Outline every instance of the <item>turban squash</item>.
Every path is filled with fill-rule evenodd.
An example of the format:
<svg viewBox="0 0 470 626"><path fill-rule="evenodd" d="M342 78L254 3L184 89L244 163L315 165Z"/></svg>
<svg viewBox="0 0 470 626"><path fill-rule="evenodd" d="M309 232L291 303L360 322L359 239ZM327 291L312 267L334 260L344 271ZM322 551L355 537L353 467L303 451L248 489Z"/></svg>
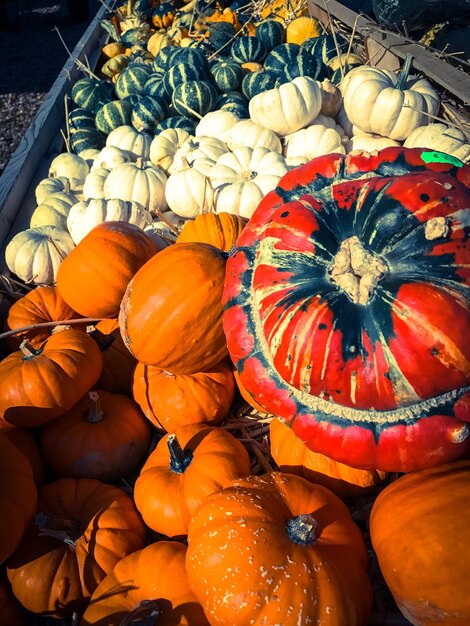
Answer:
<svg viewBox="0 0 470 626"><path fill-rule="evenodd" d="M224 292L224 326L230 355L237 368L242 384L258 403L287 423L311 449L354 467L395 471L408 471L438 464L460 457L469 446L470 363L468 285L469 250L466 242L470 195L470 168L451 156L426 150L391 147L375 154L326 155L286 174L277 188L266 196L242 233L228 261Z"/></svg>

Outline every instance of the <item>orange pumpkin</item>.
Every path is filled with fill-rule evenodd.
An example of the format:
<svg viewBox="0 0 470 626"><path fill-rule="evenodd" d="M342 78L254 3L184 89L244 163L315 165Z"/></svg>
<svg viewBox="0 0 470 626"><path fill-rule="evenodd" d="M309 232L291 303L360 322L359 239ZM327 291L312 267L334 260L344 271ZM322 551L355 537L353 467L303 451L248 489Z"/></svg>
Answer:
<svg viewBox="0 0 470 626"><path fill-rule="evenodd" d="M12 593L8 583L0 579L0 626L28 626L31 622L24 608L17 602Z"/></svg>
<svg viewBox="0 0 470 626"><path fill-rule="evenodd" d="M130 395L131 391L132 377L137 361L129 351L125 345L120 334L119 323L117 319L103 320L99 322L94 326L87 327L87 332L94 340L98 345L101 351L103 359L103 367L101 375L96 384L96 388L115 393Z"/></svg>
<svg viewBox="0 0 470 626"><path fill-rule="evenodd" d="M42 428L40 443L45 460L59 477L84 477L108 480L118 479L127 474L136 467L149 448L151 437L151 427L134 401L124 395L112 394L102 390L89 392L68 412L59 419L51 421Z"/></svg>
<svg viewBox="0 0 470 626"><path fill-rule="evenodd" d="M227 355L227 348L222 325L222 304L221 299L224 283L226 254L213 246L205 243L180 243L171 246L161 251L142 267L131 281L123 298L119 318L121 333L128 348L140 362L176 374L191 374L210 369Z"/></svg>
<svg viewBox="0 0 470 626"><path fill-rule="evenodd" d="M299 475L314 483L325 486L341 498L359 495L368 491L387 477L387 473L379 470L365 470L353 468L333 460L324 455L312 451L303 444L297 437L294 432L279 419L275 418L270 423L270 452L280 471Z"/></svg>
<svg viewBox="0 0 470 626"><path fill-rule="evenodd" d="M234 367L233 372L236 383L241 396L249 405L259 412L266 414L270 413L260 405L246 389L241 382L238 372Z"/></svg>
<svg viewBox="0 0 470 626"><path fill-rule="evenodd" d="M144 546L146 530L131 498L118 488L92 479L79 479L63 478L45 486L40 490L35 525L26 534L20 546L9 560L7 566L7 573L15 596L30 611L56 617L70 616L74 611L81 612L87 605L92 594L100 582L122 558Z"/></svg>
<svg viewBox="0 0 470 626"><path fill-rule="evenodd" d="M463 460L407 474L388 485L377 497L372 508L370 520L371 539L383 576L404 616L415 626L468 626L470 622L470 610L468 582L470 578L470 562L468 555L470 540L470 460Z"/></svg>
<svg viewBox="0 0 470 626"><path fill-rule="evenodd" d="M320 624L324 626L366 626L370 614L372 594L367 572L368 558L361 532L352 519L345 504L331 492L300 477L279 472L273 472L262 476L250 476L208 496L195 512L189 525L186 565L189 583L211 624L245 626L250 623L289 626L301 624Z"/></svg>
<svg viewBox="0 0 470 626"><path fill-rule="evenodd" d="M174 375L150 366L146 366L139 363L135 369L133 381L133 396L146 416L154 425L167 431L172 431L181 426L193 423L205 423L211 425L220 425L227 414L234 398L235 388L234 379L231 365L228 360L223 360L208 371L187 375Z"/></svg>
<svg viewBox="0 0 470 626"><path fill-rule="evenodd" d="M98 380L102 367L102 358L100 350L94 341L83 332L74 330L64 330L50 336L40 349L36 350L25 342L20 351L13 353L0 362L0 414L6 422L20 426L31 427L41 425L67 412Z"/></svg>
<svg viewBox="0 0 470 626"><path fill-rule="evenodd" d="M79 626L118 626L127 618L131 624L131 616L142 619L138 623L153 623L159 626L209 626L202 609L189 587L185 567L186 546L176 541L158 541L122 559L113 570L100 584L94 593L89 606L83 616ZM153 610L157 619L151 620Z"/></svg>
<svg viewBox="0 0 470 626"><path fill-rule="evenodd" d="M190 242L201 242L210 244L224 251L229 252L235 243L246 224L247 220L240 216L233 214L223 212L219 213L204 213L200 214L193 220L187 221L184 225L176 241L177 243Z"/></svg>
<svg viewBox="0 0 470 626"><path fill-rule="evenodd" d="M250 471L250 462L248 453L241 443L225 429L198 424L180 427L176 432L165 436L161 439L145 464L135 484L134 497L138 509L147 525L155 531L171 537L186 535L189 522L194 512L205 497L224 486L237 477L248 475Z"/></svg>
<svg viewBox="0 0 470 626"><path fill-rule="evenodd" d="M81 316L68 305L63 299L55 287L49 286L41 286L29 292L10 307L8 314L7 322L8 328L12 330L36 324L55 321L68 320L80 318ZM53 327L49 328L39 328L23 332L16 335L16 337L26 339L36 348L40 347L53 331ZM78 330L80 326L73 326Z"/></svg>
<svg viewBox="0 0 470 626"><path fill-rule="evenodd" d="M28 526L33 519L37 500L37 491L31 466L27 459L4 434L0 433L0 564L4 562L15 550L19 545Z"/></svg>
<svg viewBox="0 0 470 626"><path fill-rule="evenodd" d="M140 267L159 251L152 239L136 226L125 222L103 222L91 230L62 262L57 273L57 289L64 300L84 317L112 318L117 316L121 300L129 282Z"/></svg>
<svg viewBox="0 0 470 626"><path fill-rule="evenodd" d="M25 456L31 465L35 482L38 487L43 485L45 481L45 467L41 452L35 436L31 430L14 426L0 419L0 434L8 438L13 445Z"/></svg>

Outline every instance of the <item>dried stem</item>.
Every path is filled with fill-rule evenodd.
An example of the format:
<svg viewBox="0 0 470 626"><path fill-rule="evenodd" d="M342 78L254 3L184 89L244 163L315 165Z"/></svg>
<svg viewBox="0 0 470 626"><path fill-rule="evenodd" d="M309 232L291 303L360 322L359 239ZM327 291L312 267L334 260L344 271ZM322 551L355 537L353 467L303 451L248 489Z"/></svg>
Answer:
<svg viewBox="0 0 470 626"><path fill-rule="evenodd" d="M0 334L0 340L4 339L8 337L42 328L52 328L59 325L70 325L88 323L94 323L102 320L107 318L79 318L77 319L65 320L45 322L33 324L28 326L22 327L4 332Z"/></svg>

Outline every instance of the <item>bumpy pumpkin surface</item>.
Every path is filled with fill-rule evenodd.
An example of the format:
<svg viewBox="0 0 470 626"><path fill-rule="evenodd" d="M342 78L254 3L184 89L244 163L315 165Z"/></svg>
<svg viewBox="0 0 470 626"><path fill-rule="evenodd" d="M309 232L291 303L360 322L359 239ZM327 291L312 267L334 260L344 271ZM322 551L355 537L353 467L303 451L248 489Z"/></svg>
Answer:
<svg viewBox="0 0 470 626"><path fill-rule="evenodd" d="M238 370L242 384L262 406L291 425L301 440L314 450L351 466L396 471L408 471L453 460L464 453L469 443L470 319L468 299L469 249L466 243L470 196L470 168L446 154L424 150L390 147L376 154L326 155L288 173L273 192L266 196L241 235L228 262L224 295L224 326L230 355Z"/></svg>

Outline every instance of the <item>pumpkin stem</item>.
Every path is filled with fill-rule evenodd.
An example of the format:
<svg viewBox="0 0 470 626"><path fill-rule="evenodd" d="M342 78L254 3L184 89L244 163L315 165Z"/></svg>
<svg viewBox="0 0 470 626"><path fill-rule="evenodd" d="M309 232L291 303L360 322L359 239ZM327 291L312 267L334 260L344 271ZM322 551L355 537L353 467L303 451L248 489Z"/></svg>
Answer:
<svg viewBox="0 0 470 626"><path fill-rule="evenodd" d="M193 452L189 450L184 451L178 442L175 434L168 434L167 443L170 454L170 470L176 473L184 473L190 464L193 458Z"/></svg>
<svg viewBox="0 0 470 626"><path fill-rule="evenodd" d="M86 417L86 421L89 423L97 423L103 420L105 414L101 406L100 399L98 392L94 391L90 391L88 394L89 400L89 408Z"/></svg>
<svg viewBox="0 0 470 626"><path fill-rule="evenodd" d="M69 326L75 324L83 324L89 322L97 322L103 320L107 318L74 318L76 319L64 320L59 320L39 323L26 326L7 331L0 334L0 340L11 336L35 330L41 328L53 328L57 326L62 325Z"/></svg>
<svg viewBox="0 0 470 626"><path fill-rule="evenodd" d="M86 329L87 334L96 342L102 353L107 350L111 347L115 340L112 334L106 334L102 332L93 325L88 325Z"/></svg>
<svg viewBox="0 0 470 626"><path fill-rule="evenodd" d="M309 545L315 542L317 538L316 531L318 524L312 514L301 514L299 515L288 519L286 523L287 532L289 539L295 543L303 545Z"/></svg>
<svg viewBox="0 0 470 626"><path fill-rule="evenodd" d="M143 600L120 622L119 626L153 626L158 623L159 619L158 619L161 614L161 609L157 601L153 600Z"/></svg>
<svg viewBox="0 0 470 626"><path fill-rule="evenodd" d="M81 535L80 525L78 521L59 517L57 516L45 514L44 512L40 511L34 516L34 523L38 530L38 534L41 536L49 536L65 543L74 548L76 547L76 539Z"/></svg>
<svg viewBox="0 0 470 626"><path fill-rule="evenodd" d="M20 345L20 349L23 353L24 354L23 361L28 360L33 358L41 354L42 350L43 349L39 349L37 350L26 340L24 340Z"/></svg>
<svg viewBox="0 0 470 626"><path fill-rule="evenodd" d="M400 90L404 90L407 79L408 81L408 76L412 63L414 59L413 55L407 52L404 62L403 66L399 74L397 82L395 88Z"/></svg>

